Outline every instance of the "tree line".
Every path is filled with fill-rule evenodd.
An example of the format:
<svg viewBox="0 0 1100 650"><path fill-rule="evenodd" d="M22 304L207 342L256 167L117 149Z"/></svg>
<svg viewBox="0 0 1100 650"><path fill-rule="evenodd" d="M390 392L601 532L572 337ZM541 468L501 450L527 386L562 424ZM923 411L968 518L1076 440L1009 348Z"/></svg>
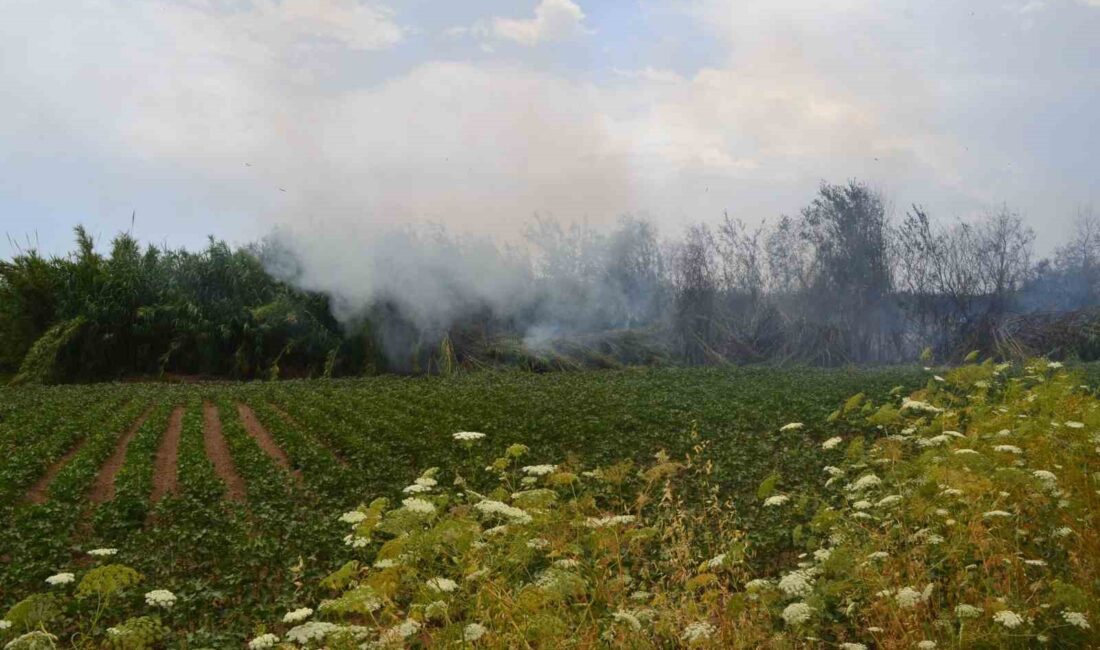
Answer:
<svg viewBox="0 0 1100 650"><path fill-rule="evenodd" d="M363 304L350 304L340 295L301 288L301 264L292 246L273 237L237 249L212 238L200 252L140 245L129 233L118 234L103 253L84 229L77 226L75 251L65 256L46 257L34 250L22 251L0 264L0 371L22 381L54 382L172 374L244 378L349 375L380 372L444 372L486 364L515 363L537 369L582 364L654 363L793 362L826 365L912 361L924 352L945 360L975 349L1003 355L1006 332L1020 332L1030 315L1080 314L1100 305L1100 216L1081 209L1068 241L1043 260L1035 258L1035 235L1020 216L1004 205L973 221L940 222L917 205L893 219L882 196L860 182L825 185L798 215L753 225L727 215L716 225L694 224L677 237L662 240L648 221L624 216L609 232L537 217L527 228L523 250L494 248L513 277L506 300L481 287L447 284L453 310L427 324L407 301L408 291L379 291ZM1069 339L1030 335L1028 352L1087 357L1100 354L1099 336L1074 324ZM451 276L464 259L485 257L486 249L437 232L447 243L447 261L431 271Z"/></svg>

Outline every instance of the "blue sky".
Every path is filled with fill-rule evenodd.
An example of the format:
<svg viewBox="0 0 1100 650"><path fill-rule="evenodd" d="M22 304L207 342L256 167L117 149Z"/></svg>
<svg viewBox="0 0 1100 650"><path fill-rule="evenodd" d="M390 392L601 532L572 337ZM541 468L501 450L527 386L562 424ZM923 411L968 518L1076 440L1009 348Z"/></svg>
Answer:
<svg viewBox="0 0 1100 650"><path fill-rule="evenodd" d="M751 222L795 212L810 200L819 182L861 178L882 189L898 212L919 202L941 219L970 218L1003 202L1025 214L1045 251L1058 242L1079 206L1100 203L1100 73L1100 0L775 0L767 3L708 0L478 0L469 2L325 0L0 0L0 230L24 246L29 240L51 254L67 251L76 222L105 237L127 227L136 211L136 235L151 243L200 246L208 234L244 243L277 227L296 228L336 240L380 226L429 221L462 231L513 239L533 213L605 223L626 212L650 217L667 234L727 212ZM0 239L0 257L12 254L8 241Z"/></svg>

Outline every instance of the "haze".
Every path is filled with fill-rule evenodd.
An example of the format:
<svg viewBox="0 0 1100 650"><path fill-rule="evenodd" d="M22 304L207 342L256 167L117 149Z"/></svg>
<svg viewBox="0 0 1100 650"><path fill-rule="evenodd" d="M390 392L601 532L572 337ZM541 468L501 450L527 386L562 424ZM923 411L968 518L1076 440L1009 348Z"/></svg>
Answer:
<svg viewBox="0 0 1100 650"><path fill-rule="evenodd" d="M1096 201L1100 116L1100 2L1093 0L734 2L548 0L378 3L353 0L1 1L0 36L0 228L18 244L57 254L69 250L76 221L105 238L131 226L141 241L194 247L210 234L238 242L254 240L279 227L339 246L348 235L413 222L439 222L454 231L514 239L534 213L601 224L626 213L647 216L664 232L679 234L688 222L715 222L725 212L750 222L798 211L824 181L858 178L878 187L898 209L921 202L936 219L964 218L1003 203L1026 216L1044 253L1064 238L1077 208ZM13 244L2 241L0 257L13 254Z"/></svg>

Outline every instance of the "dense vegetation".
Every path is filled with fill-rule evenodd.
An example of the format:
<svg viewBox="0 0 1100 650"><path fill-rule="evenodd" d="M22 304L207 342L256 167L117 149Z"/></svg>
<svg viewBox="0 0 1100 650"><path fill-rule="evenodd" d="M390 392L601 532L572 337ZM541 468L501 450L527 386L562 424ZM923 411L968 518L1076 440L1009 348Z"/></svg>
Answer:
<svg viewBox="0 0 1100 650"><path fill-rule="evenodd" d="M821 365L912 360L929 347L938 359L956 359L976 348L1002 358L1040 354L1088 359L1100 357L1100 319L1092 309L1100 305L1100 217L1084 211L1070 240L1046 260L1034 261L1033 234L1020 217L1004 207L977 222L940 226L917 206L900 219L890 219L882 198L860 183L839 186L826 185L800 215L754 229L728 216L718 227L692 226L680 237L662 243L649 223L627 217L607 234L539 219L528 229L525 253L435 232L392 235L361 255L380 255L360 268L339 268L339 283L311 271L315 255L277 233L257 245L236 249L214 240L201 252L141 247L128 233L117 236L105 253L78 227L75 251L67 257L45 258L32 250L0 263L0 372L21 381L51 382L181 374L249 378L360 375L383 371L444 373L488 365L514 365L534 369L667 363L798 362ZM370 285L363 295L346 296L347 286ZM1049 312L1078 315L1051 322Z"/></svg>
<svg viewBox="0 0 1100 650"><path fill-rule="evenodd" d="M1 594L12 594L1 635L13 649L62 645L89 647L289 647L595 647L873 647L1090 647L1100 611L1096 484L1100 403L1083 376L1044 360L1020 368L992 362L933 372L658 370L547 375L480 373L455 379L387 379L277 384L6 389L0 436L7 448L0 470L8 494L20 493L36 475L27 466L44 453L21 455L13 442L37 430L54 456L79 446L53 476L44 503L6 507ZM112 499L95 506L83 497L116 438L107 434L137 417ZM178 493L151 504L158 434L179 423ZM236 404L249 404L287 455L289 471L260 443ZM244 492L237 495L216 458L210 438L224 438Z"/></svg>
<svg viewBox="0 0 1100 650"><path fill-rule="evenodd" d="M239 384L104 384L0 389L0 519L11 523L0 530L0 615L58 571L81 573L91 566L86 551L100 547L120 549L109 561L125 563L144 575L143 587L170 589L179 600L163 622L192 647L233 645L253 633L253 624L326 595L316 581L344 563L346 526L338 521L339 514L377 496L400 502L403 488L426 467L447 468L439 483L452 482L455 469L488 490L493 482L480 452L525 443L531 463L607 465L630 458L644 467L660 449L680 459L705 438L713 447L711 478L722 493L768 524L752 536L760 566L772 566L793 544L783 516L757 508L756 486L774 471L784 477L784 488L813 490L824 482L817 444L829 435L828 414L848 396L859 391L882 401L896 385L916 386L924 374L913 370L638 369L584 373L536 374L492 371L445 378L419 377ZM207 455L204 420L213 409L245 494L222 499L228 489ZM289 472L260 448L238 415L237 404L247 405L289 459ZM115 477L113 496L96 492L99 478L121 447L124 460ZM174 423L178 427L177 490L164 485L174 463L162 463ZM464 430L486 432L492 445L476 451L455 443L450 434ZM117 599L114 615L142 610L140 593ZM775 433L790 417L807 422L805 430ZM58 622L83 610L63 606ZM49 625L59 633L69 622Z"/></svg>

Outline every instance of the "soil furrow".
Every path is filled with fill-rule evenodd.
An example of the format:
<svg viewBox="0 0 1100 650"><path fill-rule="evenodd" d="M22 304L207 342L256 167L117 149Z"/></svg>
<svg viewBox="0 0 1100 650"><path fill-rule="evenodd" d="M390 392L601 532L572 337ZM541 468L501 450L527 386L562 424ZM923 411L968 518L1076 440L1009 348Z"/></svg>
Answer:
<svg viewBox="0 0 1100 650"><path fill-rule="evenodd" d="M204 423L203 430L204 445L207 456L213 464L218 475L226 485L226 491L225 498L233 501L244 501L246 494L245 483L235 469L229 449L221 430L221 424L217 408L210 401L203 404Z"/></svg>
<svg viewBox="0 0 1100 650"><path fill-rule="evenodd" d="M87 437L81 440L62 457L49 466L44 474L30 489L26 495L25 500L30 503L35 504L41 504L46 502L48 498L48 490L51 483L60 471L83 447L87 440Z"/></svg>
<svg viewBox="0 0 1100 650"><path fill-rule="evenodd" d="M149 405L124 433L119 439L113 452L101 468L89 493L89 499L92 503L101 504L114 498L115 492L115 480L125 461L127 449L131 441L151 413L153 406Z"/></svg>
<svg viewBox="0 0 1100 650"><path fill-rule="evenodd" d="M292 473L298 481L302 480L301 472L296 469L292 469L289 457L273 438L248 406L242 403L237 403L238 414L245 429L263 451L283 468Z"/></svg>
<svg viewBox="0 0 1100 650"><path fill-rule="evenodd" d="M177 459L180 441L184 411L183 407L176 407L172 412L166 429L155 457L154 483L150 501L155 503L168 494L174 494L178 492L178 478Z"/></svg>

